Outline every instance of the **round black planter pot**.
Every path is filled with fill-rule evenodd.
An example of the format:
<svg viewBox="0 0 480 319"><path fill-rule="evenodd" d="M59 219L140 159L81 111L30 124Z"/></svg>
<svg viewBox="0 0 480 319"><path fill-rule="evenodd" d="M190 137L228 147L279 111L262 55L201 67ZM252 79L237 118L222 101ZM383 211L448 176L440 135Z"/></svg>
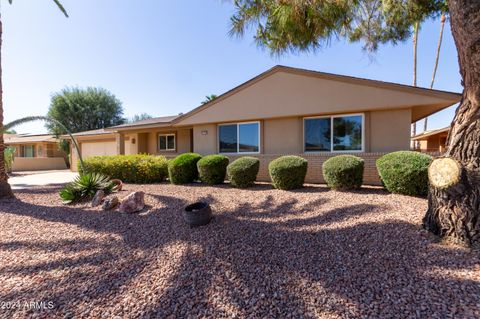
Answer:
<svg viewBox="0 0 480 319"><path fill-rule="evenodd" d="M188 224L192 227L202 226L208 224L212 218L212 214L211 209L208 203L202 202L197 202L190 205L186 206L183 212L184 220Z"/></svg>

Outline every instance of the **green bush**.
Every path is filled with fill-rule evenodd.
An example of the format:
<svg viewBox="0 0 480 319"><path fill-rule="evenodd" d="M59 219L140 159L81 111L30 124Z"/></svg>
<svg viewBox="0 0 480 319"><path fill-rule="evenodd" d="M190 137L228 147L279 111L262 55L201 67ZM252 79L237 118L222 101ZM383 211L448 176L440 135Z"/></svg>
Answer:
<svg viewBox="0 0 480 319"><path fill-rule="evenodd" d="M99 173L106 175L113 179L119 179L126 183L152 183L161 182L165 180L168 174L168 163L166 158L162 156L145 155L140 154L136 155L125 155L103 156L98 156L90 157L84 160L85 171ZM79 165L79 171L81 171L80 163Z"/></svg>
<svg viewBox="0 0 480 319"><path fill-rule="evenodd" d="M197 166L200 180L205 183L212 185L216 184L220 184L224 182L226 173L226 169L229 163L228 157L221 155L209 155L202 158L197 162Z"/></svg>
<svg viewBox="0 0 480 319"><path fill-rule="evenodd" d="M433 158L429 155L410 151L399 151L384 155L376 161L377 169L383 183L389 192L409 195L426 195L428 192L428 167Z"/></svg>
<svg viewBox="0 0 480 319"><path fill-rule="evenodd" d="M197 162L201 159L201 155L194 153L184 153L169 161L168 166L168 172L169 178L171 183L176 184L182 184L191 183L198 179Z"/></svg>
<svg viewBox="0 0 480 319"><path fill-rule="evenodd" d="M323 177L328 186L334 189L345 190L360 188L363 182L364 160L356 156L350 155L341 155L330 158L322 164Z"/></svg>
<svg viewBox="0 0 480 319"><path fill-rule="evenodd" d="M230 182L233 187L242 188L246 188L254 185L259 169L260 163L259 159L252 157L241 157L231 163L227 167L227 176Z"/></svg>
<svg viewBox="0 0 480 319"><path fill-rule="evenodd" d="M60 196L64 204L69 204L76 201L93 197L98 190L103 190L106 194L117 191L117 186L111 181L109 177L100 173L85 173L78 176L70 183L65 186L60 192Z"/></svg>
<svg viewBox="0 0 480 319"><path fill-rule="evenodd" d="M14 158L15 148L10 146L6 146L4 150L4 159L5 169L7 173L10 173L12 171L12 167Z"/></svg>
<svg viewBox="0 0 480 319"><path fill-rule="evenodd" d="M288 190L297 188L301 188L303 185L307 170L308 165L308 161L302 157L294 156L283 156L274 160L269 163L269 172L272 182L273 186L278 189Z"/></svg>

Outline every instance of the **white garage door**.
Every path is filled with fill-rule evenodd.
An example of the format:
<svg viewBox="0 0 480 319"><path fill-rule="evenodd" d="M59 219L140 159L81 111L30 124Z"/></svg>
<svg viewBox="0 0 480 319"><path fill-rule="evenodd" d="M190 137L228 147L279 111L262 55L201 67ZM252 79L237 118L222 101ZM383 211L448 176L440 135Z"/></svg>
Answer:
<svg viewBox="0 0 480 319"><path fill-rule="evenodd" d="M92 156L116 155L116 143L117 142L113 141L112 142L108 141L109 142L89 142L91 143L86 142L82 143L81 148L82 158L86 158Z"/></svg>

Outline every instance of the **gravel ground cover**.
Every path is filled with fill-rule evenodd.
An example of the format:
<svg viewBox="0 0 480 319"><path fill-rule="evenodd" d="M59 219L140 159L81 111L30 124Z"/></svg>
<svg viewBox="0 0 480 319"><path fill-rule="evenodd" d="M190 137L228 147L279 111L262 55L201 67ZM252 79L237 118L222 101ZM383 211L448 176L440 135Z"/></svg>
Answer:
<svg viewBox="0 0 480 319"><path fill-rule="evenodd" d="M141 190L145 192L147 210L135 215L124 215L117 212L104 212L85 203L72 206L61 206L56 187L43 187L17 191L17 200L0 201L0 318L7 318L348 318L480 318L480 252L442 244L418 227L427 204L425 199L388 194L377 188L367 188L354 192L338 192L311 185L298 191L279 191L264 183L247 190L232 189L226 185L213 187L201 185L180 186L160 184L156 185L126 185L119 197L126 196L130 191ZM205 200L211 204L216 219L208 226L192 229L183 224L181 213L182 207L196 200ZM28 302L46 302L41 310Z"/></svg>

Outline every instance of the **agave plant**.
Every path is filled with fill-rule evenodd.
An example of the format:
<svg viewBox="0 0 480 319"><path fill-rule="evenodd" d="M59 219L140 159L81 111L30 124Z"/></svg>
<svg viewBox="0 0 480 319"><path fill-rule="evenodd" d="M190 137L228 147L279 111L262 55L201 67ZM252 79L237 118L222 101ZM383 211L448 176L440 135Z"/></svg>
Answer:
<svg viewBox="0 0 480 319"><path fill-rule="evenodd" d="M87 198L92 198L98 190L102 190L106 193L111 193L117 191L117 185L111 181L109 177L105 175L97 173L85 173L78 176L70 183L63 188L60 192L60 196L64 204L68 204L73 202L79 200Z"/></svg>

